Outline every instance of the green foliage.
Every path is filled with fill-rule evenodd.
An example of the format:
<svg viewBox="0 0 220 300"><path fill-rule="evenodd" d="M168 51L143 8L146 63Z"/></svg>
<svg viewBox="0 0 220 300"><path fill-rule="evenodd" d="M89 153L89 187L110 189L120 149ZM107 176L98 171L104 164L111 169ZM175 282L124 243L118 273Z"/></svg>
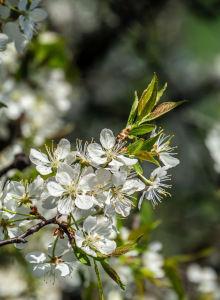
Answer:
<svg viewBox="0 0 220 300"><path fill-rule="evenodd" d="M136 125L132 126L132 127L129 133L129 136L136 136L145 134L150 132L155 129L155 125L149 124L145 124L141 125Z"/></svg>
<svg viewBox="0 0 220 300"><path fill-rule="evenodd" d="M143 145L144 141L144 139L141 139L137 140L133 143L128 146L127 148L130 154L134 155L136 152L140 151Z"/></svg>
<svg viewBox="0 0 220 300"><path fill-rule="evenodd" d="M76 246L74 246L74 252L77 259L83 264L88 266L92 266L91 265L88 255L81 249Z"/></svg>
<svg viewBox="0 0 220 300"><path fill-rule="evenodd" d="M155 119L168 112L174 108L187 101L185 99L184 101L174 102L165 102L158 106L150 115L148 119L149 120L151 120Z"/></svg>
<svg viewBox="0 0 220 300"><path fill-rule="evenodd" d="M137 112L139 99L138 98L136 90L135 93L135 99L132 106L130 114L128 119L127 126L131 124L131 122L132 124L136 116Z"/></svg>
<svg viewBox="0 0 220 300"><path fill-rule="evenodd" d="M130 251L136 246L137 246L137 245L139 241L143 236L144 235L143 232L140 236L133 241L130 242L126 244L116 248L115 251L111 254L108 256L119 256L125 254Z"/></svg>
<svg viewBox="0 0 220 300"><path fill-rule="evenodd" d="M171 259L166 259L163 267L167 277L168 277L171 283L172 287L177 294L179 298L179 300L186 300L185 296L184 295L184 291L181 279L180 278L178 271L178 266L175 260Z"/></svg>
<svg viewBox="0 0 220 300"><path fill-rule="evenodd" d="M143 174L143 170L140 164L138 162L132 167L136 170L135 171L141 174Z"/></svg>
<svg viewBox="0 0 220 300"><path fill-rule="evenodd" d="M119 276L113 268L107 263L103 261L102 263L101 261L101 264L106 273L119 285L122 290L125 290L125 286L122 282Z"/></svg>
<svg viewBox="0 0 220 300"><path fill-rule="evenodd" d="M157 134L157 135L153 137L146 140L142 145L141 150L144 151L150 151L153 147L155 143L156 143L158 139L160 134Z"/></svg>
<svg viewBox="0 0 220 300"><path fill-rule="evenodd" d="M140 151L136 153L136 157L142 160L147 161L154 163L159 166L160 166L160 165L158 161L154 159L153 154L150 153L146 151Z"/></svg>

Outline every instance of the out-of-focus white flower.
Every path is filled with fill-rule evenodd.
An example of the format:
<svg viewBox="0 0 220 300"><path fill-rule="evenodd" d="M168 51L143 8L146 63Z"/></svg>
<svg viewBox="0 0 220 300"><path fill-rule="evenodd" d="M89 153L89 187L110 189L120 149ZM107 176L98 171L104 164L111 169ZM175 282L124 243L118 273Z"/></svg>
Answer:
<svg viewBox="0 0 220 300"><path fill-rule="evenodd" d="M196 284L198 284L198 288L199 292L204 293L216 293L219 288L217 282L218 277L217 276L216 272L213 268L209 267L201 267L197 264L193 263L187 269L187 276L190 281Z"/></svg>
<svg viewBox="0 0 220 300"><path fill-rule="evenodd" d="M89 216L84 222L83 225L83 233L80 229L75 232L75 238L77 246L87 253L88 254L94 257L98 257L95 251L99 251L102 253L107 255L112 253L116 248L116 244L115 241L109 240L108 238L111 234L113 230L112 227L112 223L109 221L104 222L97 224L97 220L96 217Z"/></svg>
<svg viewBox="0 0 220 300"><path fill-rule="evenodd" d="M52 150L50 150L50 148L46 146L46 151L47 149L48 156L45 154L34 149L31 149L30 154L30 158L31 162L35 164L37 170L40 174L45 175L52 173L53 169L56 169L63 163L71 165L76 159L76 156L74 152L71 152L71 146L69 141L65 139L61 139L59 143L55 149L54 149L52 144Z"/></svg>
<svg viewBox="0 0 220 300"><path fill-rule="evenodd" d="M219 173L220 173L220 126L219 124L215 124L217 125L215 126L209 130L208 134L205 141L206 146L208 149L212 158L214 161L214 167L216 172Z"/></svg>
<svg viewBox="0 0 220 300"><path fill-rule="evenodd" d="M160 242L156 241L149 244L148 251L143 254L143 263L145 268L152 273L152 277L156 278L160 278L164 277L165 274L162 268L164 263L164 259L162 255L158 253L161 249L162 248L162 244Z"/></svg>
<svg viewBox="0 0 220 300"><path fill-rule="evenodd" d="M151 201L153 205L154 206L158 204L159 201L160 203L163 196L170 195L164 188L169 188L172 186L162 183L167 180L170 180L170 175L167 175L167 171L168 167L164 166L165 167L159 167L152 172L150 178L149 186L146 191L144 191L139 201L138 208L140 209L144 198Z"/></svg>
<svg viewBox="0 0 220 300"><path fill-rule="evenodd" d="M31 40L34 34L40 27L42 23L46 18L47 14L44 9L36 8L42 0L33 0L28 9L28 6L27 8L28 0L20 0L18 7L19 11L23 11L24 15L20 15L19 17L19 21L21 28L24 32L25 35L28 40Z"/></svg>
<svg viewBox="0 0 220 300"><path fill-rule="evenodd" d="M155 144L154 143L153 149L157 154L162 163L169 168L170 168L174 167L179 164L179 160L176 158L172 156L178 154L176 153L172 153L173 151L176 147L171 147L169 146L172 136L166 136L164 133L160 133L159 137ZM153 137L157 135L156 130L156 128L152 131L151 136L152 137Z"/></svg>
<svg viewBox="0 0 220 300"><path fill-rule="evenodd" d="M103 129L100 135L100 139L101 145L94 143L89 144L87 148L89 157L90 157L92 163L97 166L103 165L107 163L111 170L115 171L119 170L120 167L125 166L132 166L137 163L138 159L129 158L123 155L120 151L124 145L124 144L120 143L116 144L116 140L114 136L112 131L108 129Z"/></svg>
<svg viewBox="0 0 220 300"><path fill-rule="evenodd" d="M72 271L75 264L76 259L74 254L72 250L65 252L64 251L65 248L62 245L62 241L59 239L56 245L51 243L48 247L48 255L44 255L46 254L36 251L30 253L26 255L26 259L29 263L33 264L33 275L38 278L43 276L47 273L54 276L57 275L61 276L65 276L70 275Z"/></svg>
<svg viewBox="0 0 220 300"><path fill-rule="evenodd" d="M3 33L5 33L8 37L8 43L13 42L14 40L15 47L19 54L22 54L27 44L27 40L26 38L20 31L18 23L16 21L14 22L8 22L5 24L3 24Z"/></svg>

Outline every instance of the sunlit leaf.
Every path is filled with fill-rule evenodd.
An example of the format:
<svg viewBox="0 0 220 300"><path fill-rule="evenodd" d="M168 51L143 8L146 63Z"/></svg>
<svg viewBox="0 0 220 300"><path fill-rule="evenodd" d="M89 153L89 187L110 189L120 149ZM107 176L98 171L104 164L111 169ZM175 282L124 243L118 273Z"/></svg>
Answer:
<svg viewBox="0 0 220 300"><path fill-rule="evenodd" d="M142 124L144 125L135 126L130 130L129 135L129 136L133 136L134 134L134 136L141 135L151 132L154 128L155 130L155 125L149 124Z"/></svg>
<svg viewBox="0 0 220 300"><path fill-rule="evenodd" d="M141 151L150 151L153 147L154 145L157 141L159 137L159 134L158 134L153 137L146 140L142 145Z"/></svg>
<svg viewBox="0 0 220 300"><path fill-rule="evenodd" d="M75 246L74 248L74 252L77 259L83 264L88 265L86 266L91 266L90 261L88 256L84 251L79 248Z"/></svg>
<svg viewBox="0 0 220 300"><path fill-rule="evenodd" d="M146 151L140 151L136 153L136 157L142 160L148 161L153 163L157 165L157 166L161 166L160 165L158 161L154 159L153 154L150 153Z"/></svg>
<svg viewBox="0 0 220 300"><path fill-rule="evenodd" d="M119 276L113 268L107 263L103 261L102 263L101 261L101 264L106 273L119 285L121 289L125 290L125 286L122 282Z"/></svg>
<svg viewBox="0 0 220 300"><path fill-rule="evenodd" d="M156 105L159 101L167 87L167 83L166 82L164 86L159 92L158 90L157 98L155 104Z"/></svg>
<svg viewBox="0 0 220 300"><path fill-rule="evenodd" d="M133 121L135 118L137 114L138 103L139 99L138 98L136 90L135 92L135 99L132 106L130 114L128 119L127 126L133 123Z"/></svg>
<svg viewBox="0 0 220 300"><path fill-rule="evenodd" d="M108 256L119 256L125 254L133 249L137 244L142 237L143 236L143 232L140 236L133 241L130 242L126 244L116 248L114 252Z"/></svg>
<svg viewBox="0 0 220 300"><path fill-rule="evenodd" d="M165 102L161 104L152 112L148 118L148 121L151 120L155 119L168 112L174 108L185 102L187 102L185 99L184 101L174 102Z"/></svg>

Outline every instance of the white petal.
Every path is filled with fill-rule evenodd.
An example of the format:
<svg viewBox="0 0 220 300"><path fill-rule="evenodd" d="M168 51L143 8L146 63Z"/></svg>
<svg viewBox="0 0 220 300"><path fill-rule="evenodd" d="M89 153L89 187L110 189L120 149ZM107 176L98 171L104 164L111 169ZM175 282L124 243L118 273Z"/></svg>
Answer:
<svg viewBox="0 0 220 300"><path fill-rule="evenodd" d="M57 207L59 199L60 198L57 198L48 194L44 196L42 195L43 200L42 203L42 207L45 209L55 209L53 208Z"/></svg>
<svg viewBox="0 0 220 300"><path fill-rule="evenodd" d="M48 259L46 255L43 253L37 251L33 251L35 252L28 253L25 257L26 260L30 263L43 263Z"/></svg>
<svg viewBox="0 0 220 300"><path fill-rule="evenodd" d="M85 240L84 236L82 231L78 230L76 231L75 232L75 239L77 247L81 248L83 243Z"/></svg>
<svg viewBox="0 0 220 300"><path fill-rule="evenodd" d="M75 204L78 208L83 209L90 209L94 204L91 196L83 195L77 195L76 197Z"/></svg>
<svg viewBox="0 0 220 300"><path fill-rule="evenodd" d="M19 4L18 5L18 9L21 11L25 11L26 9L26 5L27 7L28 0L20 0Z"/></svg>
<svg viewBox="0 0 220 300"><path fill-rule="evenodd" d="M30 10L32 10L40 4L41 0L36 0L32 1L32 2L30 6Z"/></svg>
<svg viewBox="0 0 220 300"><path fill-rule="evenodd" d="M116 242L114 241L108 240L110 239L104 239L106 240L101 240L96 243L96 245L101 253L102 253L107 255L113 253L116 248Z"/></svg>
<svg viewBox="0 0 220 300"><path fill-rule="evenodd" d="M62 263L58 263L57 265L56 263L55 269L55 273L56 273L61 276L66 276L70 274L71 272L70 266L66 265L68 264Z"/></svg>
<svg viewBox="0 0 220 300"><path fill-rule="evenodd" d="M66 157L64 162L69 165L73 164L76 160L76 152L70 152Z"/></svg>
<svg viewBox="0 0 220 300"><path fill-rule="evenodd" d="M35 9L31 11L30 10L29 17L31 19L32 23L39 23L45 20L47 16L47 15L46 11L40 8L37 8Z"/></svg>
<svg viewBox="0 0 220 300"><path fill-rule="evenodd" d="M5 234L3 232L3 227L0 226L0 240L4 240L5 238Z"/></svg>
<svg viewBox="0 0 220 300"><path fill-rule="evenodd" d="M143 193L140 199L139 198L138 206L139 211L141 208L142 203L146 193L147 192L143 192Z"/></svg>
<svg viewBox="0 0 220 300"><path fill-rule="evenodd" d="M83 225L83 229L85 233L86 231L89 235L89 233L92 229L92 228L96 226L97 222L97 221L96 217L90 216L84 221Z"/></svg>
<svg viewBox="0 0 220 300"><path fill-rule="evenodd" d="M103 147L107 150L108 150L114 147L116 141L112 131L108 129L103 129L100 134L100 141Z"/></svg>
<svg viewBox="0 0 220 300"><path fill-rule="evenodd" d="M109 165L111 168L111 170L113 173L118 171L120 167L124 166L122 165L124 164L120 162L115 160L114 158L109 164Z"/></svg>
<svg viewBox="0 0 220 300"><path fill-rule="evenodd" d="M25 189L23 185L19 182L11 181L9 184L8 189L8 193L20 199L24 197L25 195Z"/></svg>
<svg viewBox="0 0 220 300"><path fill-rule="evenodd" d="M143 190L145 188L145 184L139 180L131 179L129 180L127 180L124 184L121 190L119 191L122 193L126 193L127 195L131 195L135 192L139 190Z"/></svg>
<svg viewBox="0 0 220 300"><path fill-rule="evenodd" d="M100 145L96 143L92 143L88 145L87 150L89 155L92 159L95 158L100 157L104 155L105 155L105 151L103 151L101 145ZM107 157L106 160L107 162Z"/></svg>
<svg viewBox="0 0 220 300"><path fill-rule="evenodd" d="M58 211L62 214L68 215L75 209L75 205L73 200L72 199L71 195L69 195L69 196L59 200L58 205Z"/></svg>
<svg viewBox="0 0 220 300"><path fill-rule="evenodd" d="M120 199L120 201L116 201L115 206L115 210L119 215L120 213L123 217L127 217L130 213L132 203L129 199L123 198L124 199Z"/></svg>
<svg viewBox="0 0 220 300"><path fill-rule="evenodd" d="M50 167L45 166L41 165L37 165L36 168L37 171L42 175L47 175L51 173L52 173L52 168Z"/></svg>
<svg viewBox="0 0 220 300"><path fill-rule="evenodd" d="M78 170L75 170L70 166L64 163L58 167L56 178L58 182L59 181L62 185L65 185L70 186L72 181L76 182L78 178L79 174Z"/></svg>
<svg viewBox="0 0 220 300"><path fill-rule="evenodd" d="M82 190L83 191L88 191L92 190L98 185L98 181L96 175L94 174L89 174L85 176L80 179L78 184L78 188Z"/></svg>
<svg viewBox="0 0 220 300"><path fill-rule="evenodd" d="M54 182L50 182L47 184L47 188L49 192L52 196L58 197L62 195L65 191L62 186L58 183Z"/></svg>
<svg viewBox="0 0 220 300"><path fill-rule="evenodd" d="M6 50L7 44L9 39L7 35L3 33L0 33L0 51L5 51Z"/></svg>
<svg viewBox="0 0 220 300"><path fill-rule="evenodd" d="M40 176L36 176L38 177L29 185L29 195L32 197L36 197L40 198L41 195L43 191L44 187L44 181Z"/></svg>
<svg viewBox="0 0 220 300"><path fill-rule="evenodd" d="M170 168L174 167L180 163L180 161L179 160L168 153L164 152L161 152L160 155L160 159L163 163L166 166Z"/></svg>
<svg viewBox="0 0 220 300"><path fill-rule="evenodd" d="M75 255L73 251L74 250L72 250L67 252L62 256L62 260L66 261L64 262L69 262L71 263L76 261L77 260Z"/></svg>
<svg viewBox="0 0 220 300"><path fill-rule="evenodd" d="M84 251L89 255L94 256L92 257L97 257L97 256L96 252L92 250L89 246L85 246L87 247L82 247L83 252Z"/></svg>
<svg viewBox="0 0 220 300"><path fill-rule="evenodd" d="M35 164L35 165L39 165L50 164L50 162L46 154L45 154L34 149L31 149L30 154L30 158L31 162Z"/></svg>
<svg viewBox="0 0 220 300"><path fill-rule="evenodd" d="M41 277L51 270L51 265L48 263L44 263L46 264L39 264L34 266L33 269L33 275L37 278Z"/></svg>
<svg viewBox="0 0 220 300"><path fill-rule="evenodd" d="M128 166L132 166L138 162L138 159L134 159L126 157L123 155L119 155L118 154L117 159L125 165Z"/></svg>
<svg viewBox="0 0 220 300"><path fill-rule="evenodd" d="M127 172L123 171L119 171L115 172L112 176L112 182L115 187L118 188L119 186L124 184L127 178Z"/></svg>
<svg viewBox="0 0 220 300"><path fill-rule="evenodd" d="M111 172L105 169L99 169L96 171L96 175L98 180L98 184L101 184L99 185L104 186L108 184L111 178Z"/></svg>
<svg viewBox="0 0 220 300"><path fill-rule="evenodd" d="M64 159L70 154L71 149L70 142L66 139L61 139L56 150L55 149L54 154L59 160Z"/></svg>

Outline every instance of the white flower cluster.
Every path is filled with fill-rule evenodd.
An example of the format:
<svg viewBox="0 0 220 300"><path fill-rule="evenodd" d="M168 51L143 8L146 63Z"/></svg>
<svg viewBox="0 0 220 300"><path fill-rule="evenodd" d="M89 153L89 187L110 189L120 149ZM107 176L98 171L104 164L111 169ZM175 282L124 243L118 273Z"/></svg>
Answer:
<svg viewBox="0 0 220 300"><path fill-rule="evenodd" d="M28 0L6 0L0 3L0 17L3 24L2 27L2 33L0 33L0 53L6 50L8 43L14 42L17 51L21 54L24 50L29 40L31 40L34 34L39 30L42 23L47 17L47 13L42 9L38 7L41 1L42 0L33 0L30 4ZM17 18L11 21L11 12L13 12L13 16L17 14Z"/></svg>
<svg viewBox="0 0 220 300"><path fill-rule="evenodd" d="M165 166L156 168L151 175L150 180L141 175L147 185L136 177L140 174L134 168L138 161L133 155L129 155L127 148L122 140L117 140L110 129L103 129L100 135L100 144L92 142L83 146L81 141L77 140L76 150L72 152L70 142L66 139L62 139L56 147L46 147L46 154L31 148L30 157L31 162L36 165L37 171L41 174L32 183L11 181L6 183L4 187L2 181L0 187L1 191L0 198L1 207L0 240L11 238L21 235L23 226L37 219L46 220L41 211L45 210L55 212L54 218L62 218L61 225L66 228L58 227L53 234L57 236L54 242L48 246L48 255L37 251L27 254L26 258L29 263L33 264L33 273L35 277L40 277L47 273L55 275L65 276L70 274L77 258L72 251L76 249L94 258L101 255L108 256L116 250L116 243L110 237L112 233L117 231L113 224L113 218L117 214L124 218L129 215L134 204L134 192L144 192L139 203L140 207L144 197L151 201L154 205L168 192L164 189L170 187L163 182L168 179L167 170L170 166L165 160ZM167 157L172 154L165 143L161 149L164 156L167 147ZM21 249L25 244L13 240L15 246ZM161 147L156 143L152 149ZM158 270L152 271L157 273L162 265L158 265Z"/></svg>

